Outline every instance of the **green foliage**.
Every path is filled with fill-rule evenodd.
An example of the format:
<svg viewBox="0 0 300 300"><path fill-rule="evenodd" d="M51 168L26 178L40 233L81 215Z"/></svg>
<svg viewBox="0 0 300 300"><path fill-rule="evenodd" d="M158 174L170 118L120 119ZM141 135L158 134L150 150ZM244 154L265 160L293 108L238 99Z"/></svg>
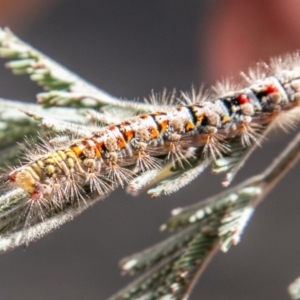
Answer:
<svg viewBox="0 0 300 300"><path fill-rule="evenodd" d="M220 249L225 252L238 243L243 230L256 207L266 194L299 156L300 134L273 165L261 175L249 179L237 186L217 195L188 207L173 210L171 218L160 228L172 232L170 237L158 244L121 260L121 267L125 273L130 275L143 274L139 278L123 290L112 296L109 300L142 299L179 300L188 298L195 284L214 254ZM9 31L0 29L0 56L10 60L6 65L15 74L28 74L31 79L47 91L37 95L40 105L0 100L0 149L1 166L15 163L17 150L14 142L22 140L24 136L30 136L34 139L38 140L38 130L43 129L60 134L77 134L88 130L84 123L87 115L91 120L107 124L114 123L126 117L142 112L154 111L158 104L139 104L128 101L121 101L96 88L20 40ZM84 207L78 204L64 205L59 209L51 211L42 223L37 219L32 221L30 226L24 228L19 221L22 216L28 195L20 189L4 191L0 198L0 241L4 253L12 248L11 244L20 245L36 239L57 228L99 200L99 196L92 192L85 186L87 198ZM193 153L180 164L176 163L164 164L162 171L141 173L135 180L136 187L139 181L147 182L146 189L156 183L158 185L147 192L153 196L158 196L175 192L195 178L212 162L209 158ZM256 146L242 145L234 138L226 140L234 153L215 160L213 164L213 172L227 172L225 185L229 184L235 174ZM289 289L293 299L299 299L299 279ZM116 117L110 116L109 111L118 112ZM139 192L139 188L129 191L134 194ZM267 128L261 127L261 133L265 132ZM24 242L24 235L29 239Z"/></svg>

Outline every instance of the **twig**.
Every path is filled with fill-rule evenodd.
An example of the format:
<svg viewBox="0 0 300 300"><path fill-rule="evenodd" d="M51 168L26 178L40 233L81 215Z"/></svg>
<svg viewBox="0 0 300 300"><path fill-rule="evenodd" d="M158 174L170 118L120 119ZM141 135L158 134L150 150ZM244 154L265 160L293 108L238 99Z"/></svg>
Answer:
<svg viewBox="0 0 300 300"><path fill-rule="evenodd" d="M219 242L216 242L209 252L209 253L205 259L201 264L197 272L187 290L183 296L182 300L188 300L188 299L192 292L199 279L212 259L216 253L217 253L220 248L220 246Z"/></svg>

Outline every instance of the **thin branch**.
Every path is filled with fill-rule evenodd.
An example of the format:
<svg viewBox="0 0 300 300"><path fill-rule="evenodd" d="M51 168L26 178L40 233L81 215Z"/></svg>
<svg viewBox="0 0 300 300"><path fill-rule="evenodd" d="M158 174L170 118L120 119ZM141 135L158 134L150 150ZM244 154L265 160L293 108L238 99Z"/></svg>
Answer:
<svg viewBox="0 0 300 300"><path fill-rule="evenodd" d="M56 62L23 41L16 36L7 28L4 30L0 27L0 56L11 60L5 66L12 70L14 74L29 74L30 78L45 89L51 91L38 94L38 101L45 106L70 106L88 108L98 108L103 106L124 107L123 101L121 101L117 98L110 95L106 92L98 88ZM129 109L136 111L147 111L153 107L149 104L140 103L136 103L132 101L128 101Z"/></svg>
<svg viewBox="0 0 300 300"><path fill-rule="evenodd" d="M300 133L298 133L293 140L279 156L280 157L276 158L269 168L265 171L263 173L261 176L262 185L264 185L264 193L261 197L257 199L255 205L257 205L265 196L278 182L296 163L300 157Z"/></svg>
<svg viewBox="0 0 300 300"><path fill-rule="evenodd" d="M216 242L214 246L211 249L205 259L201 264L193 279L184 295L183 294L182 300L188 300L188 299L192 292L199 279L212 259L216 253L217 253L220 248L220 246L219 242Z"/></svg>
<svg viewBox="0 0 300 300"><path fill-rule="evenodd" d="M31 79L41 85L48 89L68 89L75 91L87 92L96 94L104 101L116 100L115 98L100 90L77 75L62 66L23 41L16 36L7 28L4 30L0 28L0 56L4 58L15 59L17 60L5 64L8 68L12 69L14 73L19 74L25 73L30 74Z"/></svg>
<svg viewBox="0 0 300 300"><path fill-rule="evenodd" d="M168 229L175 230L173 229L185 230L198 227L200 231L209 233L209 235L201 235L199 242L197 237L192 241L187 244L178 245L177 250L182 250L182 254L172 268L172 271L167 274L160 289L160 296L165 295L171 296L175 299L182 299L187 300L199 278L216 252L220 249L227 252L232 245L236 245L255 208L263 199L266 195L292 166L300 156L300 132L281 154L262 175L254 176L246 180L237 186L225 191L220 194L200 202L188 207L175 209L172 216L167 223L162 226L163 230ZM138 253L129 257L131 261L139 261L139 257L144 253L151 253L151 249L158 249L163 253L163 247L168 248L167 242L161 242L160 244L145 250L143 253ZM135 264L126 264L126 273L136 273ZM185 274L187 280L184 286L183 284L175 279L181 276L180 274ZM148 262L148 268L151 267L155 268L157 262L153 260ZM200 259L199 267L195 273L193 270ZM212 238L216 233L217 239L213 240ZM148 280L146 275L142 280ZM187 281L189 277L192 281ZM138 285L142 285L141 280ZM133 284L130 288L134 289ZM210 241L214 241L213 245ZM121 297L121 293L117 294ZM177 234L174 236L181 236ZM200 257L204 254L203 258Z"/></svg>
<svg viewBox="0 0 300 300"><path fill-rule="evenodd" d="M50 117L48 118L55 116L55 118L69 122L76 123L84 123L86 120L83 111L77 110L73 108L55 107L46 109L37 104L30 103L26 103L19 101L0 98L0 113L1 121L9 120L13 122L17 122L21 119L27 119L32 121L34 120L30 118L23 112L30 112L34 114L45 116Z"/></svg>

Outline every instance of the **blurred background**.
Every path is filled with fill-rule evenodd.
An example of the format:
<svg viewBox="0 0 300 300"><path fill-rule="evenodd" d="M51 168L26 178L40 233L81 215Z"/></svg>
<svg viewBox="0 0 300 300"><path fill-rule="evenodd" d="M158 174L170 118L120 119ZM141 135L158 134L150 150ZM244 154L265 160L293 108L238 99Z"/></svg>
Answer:
<svg viewBox="0 0 300 300"><path fill-rule="evenodd" d="M147 97L152 89L160 92L164 87L188 90L193 83L197 86L201 83L212 84L218 79L236 75L242 70L246 71L256 61L287 52L300 49L300 21L299 16L300 2L296 0L275 1L271 0L191 0L187 1L171 0L129 0L125 1L95 0L0 0L0 26L7 26L21 38L99 87L115 96L130 99ZM117 262L123 257L152 245L166 237L157 229L169 216L170 209L199 201L222 190L221 183L223 176L213 176L208 171L186 188L173 195L152 199L146 194L134 198L130 197L121 189L71 222L25 249L17 249L0 257L0 299L23 299L64 300L105 299L126 285L132 278L120 276ZM222 300L243 299L290 299L286 291L287 285L300 275L299 166L296 166L278 185L257 210L243 236L241 243L226 254L219 253L209 266L190 299ZM279 130L270 135L263 148L257 150L236 178L235 183L262 171L278 154L293 136ZM34 102L36 93L41 90L25 76L16 78L7 70L0 68L0 97Z"/></svg>

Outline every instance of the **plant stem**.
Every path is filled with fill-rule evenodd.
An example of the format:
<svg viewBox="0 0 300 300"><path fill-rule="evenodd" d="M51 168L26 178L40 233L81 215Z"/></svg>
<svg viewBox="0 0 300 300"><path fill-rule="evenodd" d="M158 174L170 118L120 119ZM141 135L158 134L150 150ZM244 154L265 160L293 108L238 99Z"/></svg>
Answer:
<svg viewBox="0 0 300 300"><path fill-rule="evenodd" d="M218 240L213 246L209 252L205 259L199 268L197 272L187 290L183 296L182 300L188 300L188 299L192 292L200 277L203 273L210 262L214 256L220 248L220 244Z"/></svg>
<svg viewBox="0 0 300 300"><path fill-rule="evenodd" d="M300 157L300 132L295 137L284 150L262 174L258 176L259 180L261 181L260 185L263 189L262 194L257 197L254 202L254 206L258 205L264 198L269 192L288 171L295 165L297 161Z"/></svg>

